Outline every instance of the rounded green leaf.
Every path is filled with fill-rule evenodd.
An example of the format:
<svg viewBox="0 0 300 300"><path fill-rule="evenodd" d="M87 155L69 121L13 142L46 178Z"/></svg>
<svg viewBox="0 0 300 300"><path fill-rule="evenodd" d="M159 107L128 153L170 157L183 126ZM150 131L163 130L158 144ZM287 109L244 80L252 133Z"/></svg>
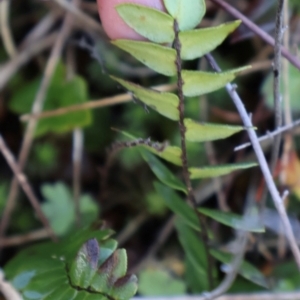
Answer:
<svg viewBox="0 0 300 300"><path fill-rule="evenodd" d="M113 76L110 77L119 83L128 90L133 93L136 98L159 113L172 120L179 120L179 113L178 109L179 99L175 94L155 91L155 90L148 89L124 80L118 78Z"/></svg>
<svg viewBox="0 0 300 300"><path fill-rule="evenodd" d="M189 97L198 96L215 91L223 87L234 79L239 72L243 71L249 68L248 66L220 73L212 72L193 71L183 70L182 72L182 76L184 83L183 87L183 91L184 95Z"/></svg>
<svg viewBox="0 0 300 300"><path fill-rule="evenodd" d="M133 56L138 60L150 68L159 73L168 76L172 76L176 74L176 68L175 64L176 56L176 52L174 49L149 42L134 41L128 40L118 40L111 42L116 46L129 53Z"/></svg>
<svg viewBox="0 0 300 300"><path fill-rule="evenodd" d="M227 36L239 26L242 21L238 20L236 21L222 24L218 26L202 29L193 30L180 32L179 37L181 44L181 58L184 60L190 60L201 57L209 52L213 50L223 42Z"/></svg>
<svg viewBox="0 0 300 300"><path fill-rule="evenodd" d="M186 140L193 142L203 142L217 140L226 138L240 131L244 130L244 127L240 126L218 124L208 123L200 123L195 121L191 119L184 119L184 123L186 128Z"/></svg>
<svg viewBox="0 0 300 300"><path fill-rule="evenodd" d="M205 0L164 0L164 3L167 10L178 22L180 31L189 30L195 28L201 21L206 11Z"/></svg>
<svg viewBox="0 0 300 300"><path fill-rule="evenodd" d="M186 187L185 186L182 181L181 181L158 159L153 155L149 152L144 150L140 150L140 152L144 160L146 161L153 172L160 181L166 185L176 190L179 190L185 193L187 193Z"/></svg>
<svg viewBox="0 0 300 300"><path fill-rule="evenodd" d="M257 166L257 163L239 163L237 164L232 164L224 165L212 166L197 168L189 168L190 176L191 179L210 178L212 178L221 176L226 175L234 171L238 170L245 169Z"/></svg>
<svg viewBox="0 0 300 300"><path fill-rule="evenodd" d="M148 7L140 5L127 3L128 4L121 4L116 6L116 10L124 21L139 34L154 42L159 43L169 43L174 40L174 36L173 25L174 21L172 17L165 13L155 9Z"/></svg>

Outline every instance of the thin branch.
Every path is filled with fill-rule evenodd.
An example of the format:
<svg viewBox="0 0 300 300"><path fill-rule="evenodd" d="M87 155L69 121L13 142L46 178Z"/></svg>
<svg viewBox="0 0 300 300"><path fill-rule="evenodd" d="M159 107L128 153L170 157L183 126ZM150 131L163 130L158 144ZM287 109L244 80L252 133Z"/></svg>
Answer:
<svg viewBox="0 0 300 300"><path fill-rule="evenodd" d="M82 158L83 154L84 134L82 128L75 128L73 131L73 150L72 154L73 172L73 198L75 210L76 222L77 227L80 228L81 224L80 198L81 194L81 180ZM69 45L67 49L67 80L69 81L73 79L76 72L76 57L73 45ZM78 0L74 0L74 5L78 6L80 1Z"/></svg>
<svg viewBox="0 0 300 300"><path fill-rule="evenodd" d="M48 118L51 117L63 115L71 112L91 109L104 107L116 105L121 104L132 101L132 94L128 93L124 93L117 96L110 97L97 100L93 100L82 104L78 104L54 110L48 111L43 112L38 114L26 114L21 116L21 121L28 121L33 118L38 119ZM176 89L176 84L168 84L166 85L161 85L152 87L152 89L163 92L172 91Z"/></svg>
<svg viewBox="0 0 300 300"><path fill-rule="evenodd" d="M300 119L294 122L294 123L283 126L271 132L267 132L267 134L259 138L258 139L259 142L264 142L262 141L268 140L273 138L279 134L283 133L296 127L300 125ZM248 147L252 145L250 144L252 143L248 142L234 148L234 151L238 151Z"/></svg>
<svg viewBox="0 0 300 300"><path fill-rule="evenodd" d="M209 286L210 289L213 288L212 263L212 259L209 251L208 242L209 240L204 217L197 209L197 204L192 186L189 172L188 167L188 161L186 143L186 128L184 122L185 105L185 101L183 91L183 84L184 84L182 76L181 46L181 43L179 37L179 29L177 20L174 20L173 28L175 33L175 37L173 43L173 47L176 52L176 59L175 63L177 71L177 86L179 102L178 108L179 114L179 128L181 141L181 145L182 155L181 153L182 167L184 180L188 191L187 196L188 203L193 207L198 217L199 223L202 230L200 234L206 254L208 260L207 269L207 274Z"/></svg>
<svg viewBox="0 0 300 300"><path fill-rule="evenodd" d="M229 265L225 266L229 268L229 270L224 279L218 287L212 291L208 293L205 293L205 299L215 299L220 296L227 292L232 285L236 278L245 253L248 239L248 234L244 232L239 232L239 236L237 241L239 246L239 250L237 254L235 254L232 262Z"/></svg>
<svg viewBox="0 0 300 300"><path fill-rule="evenodd" d="M41 83L33 103L32 109L32 113L40 113L43 108L45 97L57 64L60 58L63 48L65 41L72 29L71 20L69 16L67 16L63 24L59 35L56 40L49 57ZM8 199L6 205L0 225L0 238L2 237L6 230L13 210L15 206L15 200L17 196L18 192L18 181L15 176L11 183ZM33 140L35 131L37 124L37 120L31 119L27 126L21 149L18 161L18 165L21 172L25 165Z"/></svg>
<svg viewBox="0 0 300 300"><path fill-rule="evenodd" d="M289 77L289 67L290 67L287 61L283 59L282 64L283 81L284 101L284 119L285 125L291 124L293 121L292 122L292 117L290 101ZM289 0L285 0L284 3L284 25L286 28L285 33L283 37L283 44L285 48L289 50L290 49L289 44L290 37L289 24Z"/></svg>
<svg viewBox="0 0 300 300"><path fill-rule="evenodd" d="M63 12L61 11L53 11L55 12L51 12L44 17L36 24L34 28L30 30L23 40L19 48L25 48L29 46L34 43L39 43L44 36L47 35L50 30L55 24L59 18L63 17Z"/></svg>
<svg viewBox="0 0 300 300"><path fill-rule="evenodd" d="M43 228L25 234L12 236L1 239L0 238L0 243L1 247L5 248L6 247L10 247L23 245L31 242L43 240L49 238L49 235L47 231Z"/></svg>
<svg viewBox="0 0 300 300"><path fill-rule="evenodd" d="M243 24L249 28L252 31L258 35L266 42L272 46L276 45L274 40L271 36L261 29L249 19L228 3L223 0L212 0L210 1L218 5L228 12L228 13L237 18L242 20ZM300 70L300 61L297 57L292 55L288 50L282 47L281 46L282 55L292 64L297 68Z"/></svg>
<svg viewBox="0 0 300 300"><path fill-rule="evenodd" d="M80 10L80 9L70 2L65 0L53 0L57 3L67 11L75 17L76 17L76 21L78 21L91 29L92 29L97 32L103 34L103 30L101 26L101 25L88 15Z"/></svg>
<svg viewBox="0 0 300 300"><path fill-rule="evenodd" d="M227 270L225 278L222 281L214 290L206 294L207 299L214 299L226 293L230 288L234 282L237 276L245 254L247 247L249 237L249 233L241 230L236 230L236 238L234 242L237 245L234 249L234 255L232 260L229 264L225 265ZM255 193L256 191L255 178L253 178L251 183L249 186L247 195L244 207L244 211L243 218L246 223L251 217L251 220L253 216L250 211L255 207ZM252 222L252 220L249 221Z"/></svg>
<svg viewBox="0 0 300 300"><path fill-rule="evenodd" d="M116 239L118 241L118 245L119 247L125 243L128 239L138 231L141 227L149 218L150 217L148 213L141 213L131 220L129 222L122 230L118 235Z"/></svg>
<svg viewBox="0 0 300 300"><path fill-rule="evenodd" d="M0 291L4 296L6 299L11 300L22 300L23 298L19 293L12 285L11 283L5 281L3 272L0 269Z"/></svg>
<svg viewBox="0 0 300 300"><path fill-rule="evenodd" d="M282 97L280 91L280 87L281 65L281 47L283 32L283 6L284 0L279 0L278 5L276 17L275 36L274 54L273 75L274 73L273 86L274 109L275 121L275 130L282 126ZM274 140L272 149L270 166L271 174L273 174L276 165L278 160L280 148L281 138L281 134L277 134ZM265 201L267 195L265 193L265 197L261 201L263 208Z"/></svg>
<svg viewBox="0 0 300 300"><path fill-rule="evenodd" d="M259 293L237 294L226 295L216 298L216 300L300 300L300 294L299 290L294 292L276 292L272 293L272 292ZM183 296L179 296L157 297L136 297L132 299L134 300L206 300L205 296L197 295L185 295Z"/></svg>
<svg viewBox="0 0 300 300"><path fill-rule="evenodd" d="M231 98L235 105L240 115L248 133L251 142L262 172L275 206L279 214L285 230L291 249L296 261L297 265L300 271L300 252L290 223L283 203L269 169L268 164L265 157L257 137L250 118L244 106L242 101L237 93L235 89L231 84L227 84L226 89ZM219 67L214 59L211 55L206 55L207 58L215 71L219 72L221 71Z"/></svg>
<svg viewBox="0 0 300 300"><path fill-rule="evenodd" d="M73 186L73 194L75 206L76 220L77 226L80 227L81 221L80 205L81 185L81 180L82 158L83 152L84 136L83 129L81 128L76 128L73 132Z"/></svg>
<svg viewBox="0 0 300 300"><path fill-rule="evenodd" d="M9 16L10 0L1 0L0 3L0 28L3 44L6 51L11 58L15 57L17 53L17 51L15 45L10 28L9 23Z"/></svg>
<svg viewBox="0 0 300 300"><path fill-rule="evenodd" d="M11 60L4 64L0 68L0 92L15 73L33 57L43 51L52 46L57 39L58 35L57 33L53 33L40 40L29 45L19 53Z"/></svg>
<svg viewBox="0 0 300 300"><path fill-rule="evenodd" d="M160 232L155 241L152 245L148 250L146 254L136 266L129 270L130 273L137 273L156 253L168 238L170 236L174 229L174 225L175 215L172 215L167 221Z"/></svg>
<svg viewBox="0 0 300 300"><path fill-rule="evenodd" d="M39 200L38 200L30 186L28 181L27 178L24 173L22 173L20 169L16 163L14 158L12 154L6 145L1 135L0 136L0 150L2 154L5 158L8 164L12 170L16 179L22 188L24 192L27 196L31 204L35 210L37 214L37 215L47 231L49 236L55 241L57 240L55 235L51 227L47 218L44 214L40 206Z"/></svg>

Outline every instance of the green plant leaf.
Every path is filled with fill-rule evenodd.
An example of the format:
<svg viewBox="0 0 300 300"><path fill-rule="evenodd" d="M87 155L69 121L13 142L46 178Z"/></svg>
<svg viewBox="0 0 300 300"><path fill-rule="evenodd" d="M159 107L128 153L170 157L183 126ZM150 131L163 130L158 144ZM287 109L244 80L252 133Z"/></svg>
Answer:
<svg viewBox="0 0 300 300"><path fill-rule="evenodd" d="M205 0L164 0L164 3L167 10L177 21L179 26L180 31L189 30L195 28L201 21L206 11Z"/></svg>
<svg viewBox="0 0 300 300"><path fill-rule="evenodd" d="M226 125L210 123L199 123L191 119L184 119L184 123L186 128L186 140L193 142L201 142L212 141L226 138L245 129L241 126Z"/></svg>
<svg viewBox="0 0 300 300"><path fill-rule="evenodd" d="M108 238L113 232L106 230L101 231L87 228L76 232L62 242L54 244L49 242L42 244L33 246L21 252L5 266L6 277L11 281L15 288L21 292L25 300L34 299L46 299L50 300L57 299L79 299L94 300L99 299L106 300L110 299L119 300L129 300L135 293L137 289L137 281L135 275L126 275L127 265L127 257L124 249L116 250L117 242Z"/></svg>
<svg viewBox="0 0 300 300"><path fill-rule="evenodd" d="M134 56L135 58L150 68L159 73L168 76L174 76L177 72L175 64L176 57L176 53L174 49L167 47L148 42L137 41L127 40L117 40L112 42L113 44Z"/></svg>
<svg viewBox="0 0 300 300"><path fill-rule="evenodd" d="M74 201L72 196L68 188L62 183L57 183L53 185L47 184L42 185L42 194L47 201L42 204L42 208L45 214L48 218L53 229L58 236L65 235L75 224L75 214ZM80 211L82 215L82 221L84 225L88 225L96 219L99 213L98 207L91 197L87 195L83 195L80 199Z"/></svg>
<svg viewBox="0 0 300 300"><path fill-rule="evenodd" d="M246 279L260 286L267 288L269 288L269 285L264 275L256 268L251 264L245 261L243 261L238 271L239 274ZM218 260L225 264L229 264L232 262L233 256L233 255L213 249L209 251L212 255L214 257Z"/></svg>
<svg viewBox="0 0 300 300"><path fill-rule="evenodd" d="M85 103L88 99L88 94L86 82L81 76L74 76L72 80L66 82L66 72L64 64L58 64L57 68L52 78L45 100L44 110L52 110L72 105ZM92 122L92 116L90 110L84 110L77 112L73 112L59 116L43 119L39 121L35 134L38 137L46 134L50 132L57 133L63 133L71 131L75 128L87 126ZM28 83L23 87L15 91L11 100L9 103L9 108L13 111L19 114L29 113L32 109L32 105L41 81L41 77Z"/></svg>
<svg viewBox="0 0 300 300"><path fill-rule="evenodd" d="M163 144L153 143L157 145L154 147L149 146L144 144L138 145L135 147L142 148L147 149L147 150L165 160L178 166L182 166L181 154L182 152L180 148L176 146L172 146L168 145L164 146ZM127 137L133 140L137 140L137 138L131 134L127 132L119 130L116 130L121 133Z"/></svg>
<svg viewBox="0 0 300 300"><path fill-rule="evenodd" d="M185 186L182 181L181 181L158 159L152 154L148 151L140 149L140 152L143 158L148 164L153 172L160 181L166 185L176 190L179 190L185 193L187 193L186 187Z"/></svg>
<svg viewBox="0 0 300 300"><path fill-rule="evenodd" d="M198 210L203 214L219 222L220 223L235 229L253 232L257 232L261 233L265 231L264 227L262 225L257 212L253 211L250 215L242 216L232 213L228 212L224 212L217 210L205 208L199 208Z"/></svg>
<svg viewBox="0 0 300 300"><path fill-rule="evenodd" d="M174 278L167 270L150 267L140 272L139 277L139 284L138 291L141 295L146 296L168 296L175 295L177 296L185 293L186 288L185 283L181 280Z"/></svg>
<svg viewBox="0 0 300 300"><path fill-rule="evenodd" d="M153 42L158 43L169 43L174 40L173 19L170 15L155 9L140 5L127 3L125 4L121 4L116 6L116 10L124 21L132 28L138 33Z"/></svg>
<svg viewBox="0 0 300 300"><path fill-rule="evenodd" d="M212 92L217 90L223 87L234 79L238 73L250 68L247 66L220 73L209 72L182 70L182 76L184 83L183 88L183 92L185 96L189 97L198 96Z"/></svg>
<svg viewBox="0 0 300 300"><path fill-rule="evenodd" d="M154 182L154 186L159 195L160 194L162 199L169 208L172 211L178 216L188 225L192 228L198 231L200 231L199 222L198 218L195 212L184 200L180 198L176 192L172 189L160 183L156 182Z"/></svg>
<svg viewBox="0 0 300 300"><path fill-rule="evenodd" d="M222 24L218 26L214 27L193 30L180 32L179 37L182 46L181 49L181 58L184 60L190 60L201 57L206 54L213 50L223 42L228 35L232 32L240 25L241 21L237 20L232 22Z"/></svg>
<svg viewBox="0 0 300 300"><path fill-rule="evenodd" d="M140 86L124 80L111 76L111 78L119 83L128 90L133 93L136 98L137 98L145 104L155 110L162 115L172 120L179 120L179 112L177 108L179 104L179 99L175 94L169 93L164 93L149 89L144 88Z"/></svg>
<svg viewBox="0 0 300 300"><path fill-rule="evenodd" d="M180 219L177 219L175 223L176 230L177 230L180 243L184 250L186 258L186 264L189 268L185 272L191 272L190 274L186 274L187 283L189 284L193 291L201 292L209 290L209 285L207 275L207 258L205 254L205 249L203 244L194 230L186 224ZM191 278L191 274L193 275Z"/></svg>
<svg viewBox="0 0 300 300"><path fill-rule="evenodd" d="M208 166L197 168L189 168L190 176L191 179L212 178L221 176L226 175L234 171L238 170L245 169L257 166L257 163L239 163L235 164L220 165L214 166Z"/></svg>

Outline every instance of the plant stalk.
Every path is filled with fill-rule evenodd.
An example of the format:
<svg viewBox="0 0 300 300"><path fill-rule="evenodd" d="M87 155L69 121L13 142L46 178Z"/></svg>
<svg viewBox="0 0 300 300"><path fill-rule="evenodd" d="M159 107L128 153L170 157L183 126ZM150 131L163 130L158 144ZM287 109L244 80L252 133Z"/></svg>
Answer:
<svg viewBox="0 0 300 300"><path fill-rule="evenodd" d="M213 261L211 256L209 252L208 242L209 240L205 222L205 218L197 209L197 204L192 186L189 172L188 167L188 162L186 144L186 128L184 122L185 105L184 100L183 88L184 82L182 76L181 46L181 43L179 37L179 28L177 20L174 20L174 27L175 36L173 46L176 52L176 61L175 61L177 72L177 91L179 99L179 103L178 107L179 113L179 128L181 140L181 146L182 154L181 156L184 180L188 191L187 200L189 204L195 211L198 217L201 230L200 236L203 243L208 261L207 272L209 287L211 290L213 287L213 280L212 271Z"/></svg>

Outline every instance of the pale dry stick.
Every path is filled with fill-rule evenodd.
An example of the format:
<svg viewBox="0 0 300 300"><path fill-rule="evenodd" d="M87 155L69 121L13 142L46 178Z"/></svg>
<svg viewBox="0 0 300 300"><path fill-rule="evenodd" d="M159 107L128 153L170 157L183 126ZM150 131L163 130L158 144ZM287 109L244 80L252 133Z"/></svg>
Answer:
<svg viewBox="0 0 300 300"><path fill-rule="evenodd" d="M20 49L28 47L30 44L35 43L39 43L42 38L46 35L48 34L48 33L55 24L59 18L63 15L63 12L56 11L52 12L51 12L41 19L38 23L25 37L19 47Z"/></svg>
<svg viewBox="0 0 300 300"><path fill-rule="evenodd" d="M230 288L234 282L236 278L246 252L250 233L242 230L236 230L236 237L235 242L237 246L232 250L234 250L234 254L233 258L230 263L225 265L226 271L227 271L225 276L221 283L213 290L205 294L207 299L214 299L226 293ZM249 186L247 195L246 200L244 206L243 221L245 222L252 221L251 209L255 208L255 200L254 202L256 189L255 179L251 179L253 180Z"/></svg>
<svg viewBox="0 0 300 300"><path fill-rule="evenodd" d="M28 121L33 118L38 119L48 118L51 117L63 115L71 112L91 109L104 107L116 105L129 102L132 100L132 94L128 93L124 93L116 96L110 97L105 98L97 100L93 100L86 103L74 105L50 111L46 111L38 114L25 114L20 117L21 121ZM152 87L152 89L159 91L164 92L172 91L176 89L176 84L168 84L166 85L161 85Z"/></svg>
<svg viewBox="0 0 300 300"><path fill-rule="evenodd" d="M219 177L217 177L212 179L215 187L217 198L218 203L218 207L223 211L230 211L230 210L226 202L226 199L224 191L222 187L223 186L221 180L223 180ZM204 143L205 147L206 155L209 161L210 165L217 165L218 163L216 157L215 149L213 144L210 140ZM206 95L203 95L199 98L200 102L200 117L203 122L207 122L207 117L209 114L209 108L207 99ZM206 70L207 68L207 61L205 60L200 60L199 63L198 69L202 70Z"/></svg>
<svg viewBox="0 0 300 300"><path fill-rule="evenodd" d="M14 74L33 57L36 55L52 46L56 39L57 39L58 35L57 33L53 33L48 36L30 45L24 49L19 53L11 60L4 64L0 68L0 91L3 89Z"/></svg>
<svg viewBox="0 0 300 300"><path fill-rule="evenodd" d="M78 18L76 20L92 29L97 32L103 34L103 30L100 24L100 23L97 22L88 15L80 10L79 8L72 4L72 2L64 0L53 0L57 3L67 11L76 17Z"/></svg>
<svg viewBox="0 0 300 300"><path fill-rule="evenodd" d="M175 214L167 220L155 241L152 245L148 250L145 256L139 263L130 270L130 273L135 273L139 272L144 265L149 261L151 260L151 259L162 245L163 245L170 235L174 229Z"/></svg>
<svg viewBox="0 0 300 300"><path fill-rule="evenodd" d="M242 20L243 24L248 27L248 28L259 36L266 42L272 46L274 46L275 42L273 38L267 33L245 16L227 2L223 0L209 0L212 2L223 8L225 10L230 14L235 17ZM300 70L300 61L297 57L293 55L284 48L282 46L281 50L283 56L292 64L297 68Z"/></svg>
<svg viewBox="0 0 300 300"><path fill-rule="evenodd" d="M235 89L231 84L227 84L226 89L237 109L246 128L260 167L272 198L274 203L274 205L277 210L283 224L289 244L295 259L297 265L300 271L300 252L290 223L284 206L282 198L279 193L276 186L269 168L265 157L262 149L260 145L250 117L249 116L243 104L243 103ZM209 54L206 56L215 71L220 72L221 70L212 56Z"/></svg>
<svg viewBox="0 0 300 300"><path fill-rule="evenodd" d="M82 158L83 152L84 134L82 128L77 127L73 131L73 149L72 153L73 173L73 198L75 210L76 222L77 227L80 228L81 222L80 204L81 186L81 180ZM69 81L73 79L75 73L76 65L75 58L76 60L74 49L72 45L69 45L67 49L67 80ZM79 4L79 0L75 0L73 4L77 5Z"/></svg>
<svg viewBox="0 0 300 300"><path fill-rule="evenodd" d="M83 152L84 136L83 129L81 128L75 128L73 131L73 156L72 154L73 162L73 194L75 207L76 221L78 227L80 227L81 223L80 203L81 187L81 178L82 160Z"/></svg>
<svg viewBox="0 0 300 300"><path fill-rule="evenodd" d="M224 279L223 280L219 285L219 286L212 291L207 293L203 293L206 300L216 299L220 296L224 294L232 285L238 274L238 271L243 260L246 249L248 238L248 234L245 232L240 232L238 237L239 249L238 253L234 255L232 262L227 266L225 267L228 267L228 271Z"/></svg>
<svg viewBox="0 0 300 300"><path fill-rule="evenodd" d="M44 214L42 210L38 200L30 186L26 176L25 175L20 169L15 160L14 157L6 145L1 135L0 136L0 150L6 161L13 172L14 175L16 179L22 188L24 192L28 198L31 204L35 210L37 214L37 215L47 231L49 236L55 241L56 241L56 237L51 227L47 218Z"/></svg>
<svg viewBox="0 0 300 300"><path fill-rule="evenodd" d="M125 227L118 235L116 239L118 242L119 247L125 243L135 232L141 228L142 224L144 224L149 218L149 214L145 213L141 213L131 220Z"/></svg>
<svg viewBox="0 0 300 300"><path fill-rule="evenodd" d="M222 211L230 211L230 210L226 202L226 199L224 191L222 187L223 186L222 181L223 180L219 177L212 179L214 184L215 191L217 196L218 206ZM217 162L215 150L213 143L210 141L206 142L205 143L205 147L206 155L209 161L210 165L214 166L218 164ZM200 98L202 98L200 102L201 108L201 118L203 122L206 122L207 120L206 116L208 115L208 105L206 96L205 95Z"/></svg>
<svg viewBox="0 0 300 300"><path fill-rule="evenodd" d="M41 229L35 230L31 232L25 234L19 235L11 236L1 239L0 240L0 244L2 248L9 247L13 247L23 245L27 243L43 240L49 238L49 235L47 231L43 228Z"/></svg>
<svg viewBox="0 0 300 300"><path fill-rule="evenodd" d="M282 63L282 71L284 98L284 119L285 125L287 125L292 124L293 120L292 119L290 100L289 75L289 64L285 59ZM289 23L289 0L285 0L284 3L284 21L285 25L287 28L283 37L283 44L285 48L289 50L290 48L289 44L290 36L289 27L288 29Z"/></svg>
<svg viewBox="0 0 300 300"><path fill-rule="evenodd" d="M258 139L258 140L260 143L266 140L272 139L274 137L278 134L280 134L292 129L300 125L300 119L294 122L294 123L283 126L271 132L269 132L263 136L259 138ZM250 144L252 143L248 142L234 148L234 151L239 151L248 147L252 145Z"/></svg>
<svg viewBox="0 0 300 300"><path fill-rule="evenodd" d="M234 294L224 295L217 298L214 300L300 300L300 293L299 291L295 291L293 292L266 292L256 293L238 294ZM182 296L176 296L154 297L135 297L131 299L133 300L205 300L206 298L200 295L184 295Z"/></svg>
<svg viewBox="0 0 300 300"><path fill-rule="evenodd" d="M287 125L292 124L292 117L290 104L289 81L289 64L286 60L282 60L282 86L284 97L283 96L284 104L284 124ZM286 182L286 174L287 166L289 162L290 154L293 148L293 141L291 133L288 133L283 136L283 152L281 160L282 170L284 170L280 172L280 179L283 184L287 183ZM284 25L286 29L283 38L283 44L286 49L290 50L289 43L290 36L288 27L289 25L289 1L285 0L283 7L283 19ZM286 253L286 240L283 234L280 234L278 240L278 254L279 258L284 258ZM287 201L285 204L287 205Z"/></svg>
<svg viewBox="0 0 300 300"><path fill-rule="evenodd" d="M23 298L19 293L12 285L12 284L4 280L4 275L0 268L0 291L5 298L5 299L10 300L23 300Z"/></svg>
<svg viewBox="0 0 300 300"><path fill-rule="evenodd" d="M63 23L62 28L56 40L49 57L40 86L34 100L32 108L32 113L40 113L43 108L45 97L57 64L61 55L66 38L68 37L71 31L72 27L69 16L66 17ZM11 183L9 194L6 206L4 210L2 219L0 223L0 239L6 231L9 221L9 220L15 205L15 200L17 196L18 192L18 182L15 176ZM19 169L23 170L25 164L31 148L34 137L34 133L37 125L37 120L31 119L28 124L25 133L18 161Z"/></svg>
<svg viewBox="0 0 300 300"><path fill-rule="evenodd" d="M11 58L15 57L17 53L16 47L14 42L9 24L10 4L11 0L1 0L0 3L0 28L3 44L6 51L10 57Z"/></svg>
<svg viewBox="0 0 300 300"><path fill-rule="evenodd" d="M278 0L278 6L276 16L275 36L274 37L275 42L274 47L274 53L273 72L274 76L273 83L273 94L274 104L275 126L275 130L282 126L282 97L280 89L281 65L281 46L283 34L283 6L284 0ZM275 138L273 144L270 162L270 170L273 175L279 156L280 147L281 139L281 134L277 134ZM261 202L264 208L267 194L263 193L266 194L262 198Z"/></svg>

